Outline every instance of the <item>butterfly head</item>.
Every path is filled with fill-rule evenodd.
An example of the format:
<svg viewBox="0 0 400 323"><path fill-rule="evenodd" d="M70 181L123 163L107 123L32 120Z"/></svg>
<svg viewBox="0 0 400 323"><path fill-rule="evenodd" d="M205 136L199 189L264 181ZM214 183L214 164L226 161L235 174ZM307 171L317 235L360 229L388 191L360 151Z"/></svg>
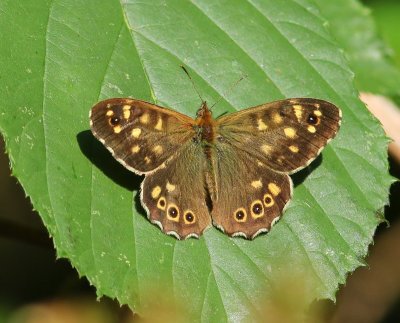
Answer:
<svg viewBox="0 0 400 323"><path fill-rule="evenodd" d="M211 110L208 107L206 101L203 101L201 106L197 112L197 116L195 122L195 128L198 135L198 140L210 143L214 141L215 135L215 120L213 119Z"/></svg>
<svg viewBox="0 0 400 323"><path fill-rule="evenodd" d="M197 120L198 121L203 120L210 120L212 117L212 113L210 109L209 109L206 101L202 101L202 105L201 106L198 110L196 114Z"/></svg>

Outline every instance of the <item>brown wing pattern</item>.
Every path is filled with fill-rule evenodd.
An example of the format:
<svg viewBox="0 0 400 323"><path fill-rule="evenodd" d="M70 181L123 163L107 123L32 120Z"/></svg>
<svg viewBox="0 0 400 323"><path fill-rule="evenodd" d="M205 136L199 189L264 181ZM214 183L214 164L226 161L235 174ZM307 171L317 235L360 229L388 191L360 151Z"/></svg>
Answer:
<svg viewBox="0 0 400 323"><path fill-rule="evenodd" d="M202 129L202 124L210 121L204 117L209 113L204 103L196 121L180 113L139 100L122 98L101 101L91 109L90 122L93 133L125 167L137 173L146 175L142 184L141 201L147 212L148 218L165 232L178 238L199 237L212 223L231 236L241 236L252 239L262 232L268 231L280 216L291 197L292 183L289 175L303 168L316 158L322 149L336 134L340 126L341 112L335 105L323 100L301 98L278 101L251 108L221 117L210 123L213 128ZM208 134L212 134L212 140L204 142ZM210 197L212 202L207 205Z"/></svg>
<svg viewBox="0 0 400 323"><path fill-rule="evenodd" d="M228 143L222 143L217 146L217 150L218 158L215 164L214 168L216 172L218 196L213 202L212 217L214 225L226 233L231 236L242 236L246 238L252 239L260 233L269 231L272 225L278 220L291 196L292 192L292 182L288 175L275 172L268 168L252 156L243 151L239 151Z"/></svg>
<svg viewBox="0 0 400 323"><path fill-rule="evenodd" d="M180 150L176 157L168 161L154 172L146 176L142 184L141 200L146 209L150 221L158 225L162 231L179 239L185 239L189 237L199 237L205 229L211 225L211 219L208 208L206 204L205 172L207 163L201 145L191 142L183 146Z"/></svg>
<svg viewBox="0 0 400 323"><path fill-rule="evenodd" d="M123 98L117 98L99 102L91 109L90 118L91 129L93 133L111 152L115 158L127 168L132 171L139 174L147 173L155 169L164 163L167 159L171 158L180 147L193 137L194 133L192 126L194 122L192 118L174 111L151 104L143 101Z"/></svg>
<svg viewBox="0 0 400 323"><path fill-rule="evenodd" d="M250 155L259 160L275 171L291 174L305 167L316 158L322 149L336 134L340 126L341 112L336 106L326 101L314 99L296 98L269 103L217 118L218 132L221 137L220 141L225 140L241 151L245 151Z"/></svg>

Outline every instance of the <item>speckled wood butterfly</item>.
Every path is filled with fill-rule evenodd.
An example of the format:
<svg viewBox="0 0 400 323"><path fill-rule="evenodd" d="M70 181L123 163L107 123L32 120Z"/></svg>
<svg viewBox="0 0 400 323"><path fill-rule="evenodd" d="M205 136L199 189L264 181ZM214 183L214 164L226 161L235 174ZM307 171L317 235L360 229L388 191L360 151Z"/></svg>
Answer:
<svg viewBox="0 0 400 323"><path fill-rule="evenodd" d="M175 111L140 100L125 98L113 98L98 103L91 109L90 124L94 136L99 139L118 161L128 169L138 174L145 174L141 187L141 201L151 222L157 224L162 231L179 239L198 237L212 224L230 236L240 236L251 239L263 232L267 232L280 217L292 194L292 183L290 175L309 165L338 131L341 119L341 109L326 101L309 98L295 98L273 102L214 118L207 104L203 102L194 119Z"/></svg>

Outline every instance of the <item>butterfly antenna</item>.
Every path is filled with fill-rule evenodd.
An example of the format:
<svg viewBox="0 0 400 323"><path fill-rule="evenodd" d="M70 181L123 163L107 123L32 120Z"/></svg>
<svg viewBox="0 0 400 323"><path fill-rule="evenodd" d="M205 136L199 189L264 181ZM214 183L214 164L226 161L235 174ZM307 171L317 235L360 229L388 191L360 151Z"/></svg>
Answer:
<svg viewBox="0 0 400 323"><path fill-rule="evenodd" d="M191 77L189 73L185 67L186 66L181 65L180 66L186 74L190 80L193 87L195 91L199 97L202 103L204 103L205 102L203 98L201 97L200 93L197 88L195 84L195 83Z"/></svg>
<svg viewBox="0 0 400 323"><path fill-rule="evenodd" d="M227 93L231 92L233 89L235 87L243 80L249 76L247 75L242 75L238 80L231 85L225 93L225 94L221 94L220 96L217 100L210 108L211 111L213 107L221 101L224 96L226 96Z"/></svg>

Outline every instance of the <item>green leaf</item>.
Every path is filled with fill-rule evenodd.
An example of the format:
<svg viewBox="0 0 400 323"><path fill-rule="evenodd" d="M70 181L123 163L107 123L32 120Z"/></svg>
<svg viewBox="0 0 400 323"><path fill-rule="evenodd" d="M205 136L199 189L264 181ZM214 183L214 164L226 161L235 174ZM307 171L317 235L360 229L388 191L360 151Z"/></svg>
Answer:
<svg viewBox="0 0 400 323"><path fill-rule="evenodd" d="M333 298L339 283L344 283L346 274L360 265L379 221L377 213L387 201L388 187L391 181L387 171L386 149L387 141L379 124L359 101L352 83L352 75L340 51L332 40L316 7L309 1L152 1L35 1L3 1L0 5L1 49L3 56L0 68L1 86L0 128L5 138L14 174L19 179L53 238L59 257L65 257L96 286L98 294L114 297L141 313L154 309L159 299L178 303L192 320L211 321L245 321L262 315L265 303L293 277L301 279L301 302L308 304L316 298ZM89 133L88 111L95 102L104 98L129 96L155 102L194 116L200 102L180 64L186 65L202 95L208 102L215 102L221 94L224 98L214 109L215 115L283 98L294 97L314 97L329 100L343 109L343 122L340 132L311 166L294 177L296 185L292 202L279 223L267 234L250 241L228 237L212 227L198 240L178 241L164 234L147 220L139 200L140 178L122 168ZM232 90L227 89L244 74L249 76Z"/></svg>
<svg viewBox="0 0 400 323"><path fill-rule="evenodd" d="M399 85L400 81L400 71L395 65L391 55L391 51L378 35L377 27L371 15L370 9L364 6L358 0L340 0L332 2L331 1L315 0L320 7L323 15L329 20L332 33L341 46L344 50L350 66L355 73L355 80L357 88L361 91L368 92L390 96L399 99L400 95Z"/></svg>
<svg viewBox="0 0 400 323"><path fill-rule="evenodd" d="M388 44L391 56L396 64L397 68L400 68L400 40L396 31L400 28L400 24L398 19L398 15L400 8L400 3L397 1L384 1L370 0L365 2L371 9L371 13L376 23L380 34L386 43Z"/></svg>

